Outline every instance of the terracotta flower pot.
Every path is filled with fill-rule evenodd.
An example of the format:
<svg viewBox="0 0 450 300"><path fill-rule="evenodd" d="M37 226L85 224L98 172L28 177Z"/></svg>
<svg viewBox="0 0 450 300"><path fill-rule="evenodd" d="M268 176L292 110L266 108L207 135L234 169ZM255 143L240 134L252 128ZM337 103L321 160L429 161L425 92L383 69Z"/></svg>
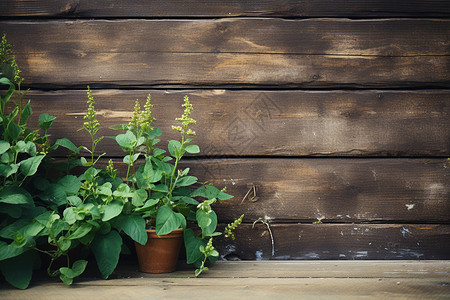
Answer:
<svg viewBox="0 0 450 300"><path fill-rule="evenodd" d="M136 251L138 259L140 272L153 273L166 273L175 271L178 259L180 249L183 239L183 230L181 227L166 235L157 235L155 230L147 230L148 240L145 246L135 242Z"/></svg>

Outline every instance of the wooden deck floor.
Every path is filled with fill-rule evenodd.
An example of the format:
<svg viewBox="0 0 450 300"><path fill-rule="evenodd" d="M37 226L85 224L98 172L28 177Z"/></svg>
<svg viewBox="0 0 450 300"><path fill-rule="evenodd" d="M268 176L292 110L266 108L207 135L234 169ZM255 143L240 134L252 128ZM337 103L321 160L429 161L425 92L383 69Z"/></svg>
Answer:
<svg viewBox="0 0 450 300"><path fill-rule="evenodd" d="M257 261L240 261L236 262L218 262L206 273L199 278L193 278L193 270L185 270L163 275L153 275L136 272L134 265L120 270L116 279L103 280L95 279L80 279L71 287L46 279L35 283L28 289L23 291L10 288L4 284L0 285L0 299L62 299L66 300L109 299L254 299L401 299L450 299L450 261Z"/></svg>

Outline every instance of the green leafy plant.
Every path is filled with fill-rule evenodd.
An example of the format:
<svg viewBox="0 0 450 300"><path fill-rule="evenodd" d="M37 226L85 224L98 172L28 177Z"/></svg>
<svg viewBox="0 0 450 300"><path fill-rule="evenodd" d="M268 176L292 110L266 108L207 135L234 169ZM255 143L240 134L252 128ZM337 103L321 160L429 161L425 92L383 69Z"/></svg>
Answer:
<svg viewBox="0 0 450 300"><path fill-rule="evenodd" d="M170 155L165 155L166 151L156 146L160 140L161 131L151 126L154 119L151 114L150 94L146 102L144 111L140 111L139 103L137 100L131 122L126 125L121 125L115 128L126 132L118 135L114 138L127 154L123 161L128 167L126 181L133 194L131 198L131 214L144 218L148 227L155 229L157 235L165 235L179 228L184 228L184 238L187 258L187 262L197 266L196 276L206 269L205 264L207 259L213 262L217 259L219 254L212 245L213 238L221 234L217 230L217 216L211 207L214 203L232 198L232 196L210 184L201 184L199 188L198 178L189 174L190 168L182 170L178 168L181 160L186 153L196 154L200 152L199 146L195 145L189 137L197 134L189 127L197 122L191 117L193 107L186 95L183 104L184 111L181 117L175 119L180 123L172 128L180 133L180 140L169 140L167 148ZM187 223L193 223L201 230L197 236L192 229L187 227ZM137 169L134 162L141 156L144 161ZM136 168L135 173L130 173L128 170Z"/></svg>
<svg viewBox="0 0 450 300"><path fill-rule="evenodd" d="M47 244L46 237L52 243L57 243L54 237L63 227L59 221L59 216L50 210L48 205L38 201L35 186L40 186L43 182L41 176L38 172L46 161L52 159L47 154L61 146L77 151L77 148L67 139L59 139L51 146L48 131L55 118L47 113L41 114L39 118L39 129L31 130L28 125L28 121L33 112L29 101L24 105L23 100L27 92L21 90L23 79L12 52L11 46L3 35L0 46L0 162L0 270L8 282L19 288L26 288L29 284L34 266L39 259L38 252L43 252L55 257L65 250L63 245L53 252L38 249L41 244ZM75 273L66 272L68 278ZM77 268L83 266L78 262Z"/></svg>
<svg viewBox="0 0 450 300"><path fill-rule="evenodd" d="M217 216L211 207L216 203L233 197L210 184L200 184L195 176L189 175L189 168L180 170L180 161L186 153L197 154L200 150L189 137L196 134L190 127L196 121L191 118L193 108L187 96L184 100L184 112L173 129L180 133L180 140L168 141L168 154L156 145L160 142L161 130L152 126L153 121L150 94L142 111L138 100L135 105L132 119L129 123L113 127L124 132L112 137L125 152L123 160L127 171L122 177L110 159L106 167L98 166L99 160L105 153L98 155L95 150L104 137L98 135L100 124L96 118L94 98L88 86L88 109L82 129L90 135L91 145L77 147L66 138L58 139L52 145L48 131L56 118L47 113L41 114L38 121L39 128L33 131L29 128L28 121L32 113L30 102L24 103L23 99L28 91L21 91L22 79L11 49L4 35L0 47L0 179L3 183L0 187L0 270L8 282L19 288L26 288L31 280L33 269L43 257L48 257L47 273L52 277L57 277L68 286L83 273L88 263L84 256L73 257L72 252L77 249L92 251L102 277L108 278L117 266L120 255L126 247L123 242L124 235L141 244L147 243L146 227L153 227L160 236L184 227L184 238L187 254L187 262L197 265L196 276L206 270L206 261L216 261L219 255L213 246L213 238L222 234L217 231ZM71 151L69 158L59 167L48 154L59 147L64 147ZM70 173L72 166L82 166L86 169L80 173ZM227 228L226 236L242 221L242 217Z"/></svg>

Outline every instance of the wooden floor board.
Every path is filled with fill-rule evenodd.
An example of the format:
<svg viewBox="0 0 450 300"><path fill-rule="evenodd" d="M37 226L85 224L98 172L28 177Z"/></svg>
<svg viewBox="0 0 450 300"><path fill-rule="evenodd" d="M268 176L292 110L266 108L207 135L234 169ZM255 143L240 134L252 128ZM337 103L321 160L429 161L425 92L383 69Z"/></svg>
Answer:
<svg viewBox="0 0 450 300"><path fill-rule="evenodd" d="M205 297L211 299L312 299L358 299L362 298L375 299L397 298L406 299L448 299L450 295L450 261L362 261L278 262L274 261L266 262L243 261L239 262L218 262L206 273L199 278L194 278L192 270L160 275L138 273L135 266L119 270L120 278L108 280L80 280L71 287L67 287L60 283L45 281L32 285L29 289L22 291L0 285L0 295L2 299L90 299L147 299L151 297L160 297L166 299L197 299Z"/></svg>

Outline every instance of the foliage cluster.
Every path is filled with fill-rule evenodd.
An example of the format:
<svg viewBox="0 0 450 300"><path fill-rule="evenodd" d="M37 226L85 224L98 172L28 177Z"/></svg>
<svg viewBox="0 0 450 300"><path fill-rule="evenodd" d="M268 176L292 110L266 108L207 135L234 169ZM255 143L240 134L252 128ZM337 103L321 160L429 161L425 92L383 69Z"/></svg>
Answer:
<svg viewBox="0 0 450 300"><path fill-rule="evenodd" d="M191 117L192 107L187 96L184 100L184 112L173 129L180 133L180 140L170 140L167 147L169 153L158 147L161 130L152 126L153 121L151 99L149 95L142 111L137 99L131 121L113 128L122 132L113 137L124 152L123 162L126 167L126 173L122 178L111 160L106 167L99 166L99 160L105 153L98 155L95 149L104 137L98 135L100 124L96 117L94 96L88 86L88 110L82 127L91 137L91 145L77 147L65 137L51 144L48 132L55 118L46 113L39 116L39 130L28 129L27 121L32 113L30 103L23 104L22 100L26 92L21 91L22 79L9 44L3 36L0 52L0 77L1 89L0 134L0 179L3 183L0 190L0 270L8 282L19 288L26 288L31 280L33 269L40 264L42 253L50 259L46 270L50 276L59 278L67 285L84 272L88 262L86 253L93 253L101 275L106 279L118 265L120 254L127 249L122 239L126 236L143 245L147 242L146 227L154 227L159 235L167 234L178 228L184 228L184 239L187 253L187 262L197 266L196 276L208 268L204 265L207 260L215 261L219 255L212 245L213 238L221 234L217 230L217 216L211 207L214 203L233 197L209 184L199 184L197 177L189 175L189 168L179 169L180 160L187 153L199 153L200 149L189 137L196 134L189 126L196 123ZM57 165L48 154L59 147L64 147L70 151L70 157ZM199 235L186 226L192 222L199 226ZM81 175L71 172L74 166L84 167ZM72 253L75 249L82 249L75 262ZM239 224L235 222L227 228L227 235ZM63 267L53 267L62 259Z"/></svg>

